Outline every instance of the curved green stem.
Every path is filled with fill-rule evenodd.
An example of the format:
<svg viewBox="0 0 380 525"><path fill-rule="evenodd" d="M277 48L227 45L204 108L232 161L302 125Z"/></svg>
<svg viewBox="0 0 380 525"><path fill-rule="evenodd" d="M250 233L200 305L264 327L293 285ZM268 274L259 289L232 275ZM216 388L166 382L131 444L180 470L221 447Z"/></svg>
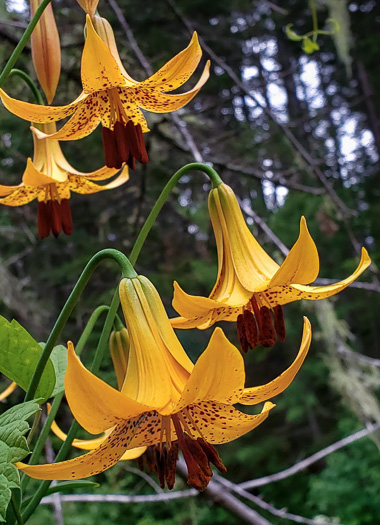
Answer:
<svg viewBox="0 0 380 525"><path fill-rule="evenodd" d="M9 74L8 77L9 78L12 76L17 76L21 78L28 86L32 92L38 104L43 105L44 105L44 101L36 85L32 79L28 74L21 70L17 69L12 69Z"/></svg>
<svg viewBox="0 0 380 525"><path fill-rule="evenodd" d="M20 510L17 503L16 499L15 499L13 491L12 490L11 501L11 502L14 514L16 518L18 525L24 525L24 521L20 513Z"/></svg>
<svg viewBox="0 0 380 525"><path fill-rule="evenodd" d="M110 307L106 305L100 305L93 311L79 339L75 347L76 355L80 355L88 339L91 334L98 319L104 312L108 312Z"/></svg>
<svg viewBox="0 0 380 525"><path fill-rule="evenodd" d="M119 295L118 290L116 290L110 306L107 315L98 344L91 368L91 371L96 374L99 370L101 361L108 344L109 335L112 329L113 322L119 305ZM22 518L26 522L36 509L51 483L51 480L46 480L41 483L24 512ZM80 427L79 423L74 420L68 432L67 437L60 449L56 457L55 462L57 462L65 460L74 439ZM49 415L52 413L52 409Z"/></svg>
<svg viewBox="0 0 380 525"><path fill-rule="evenodd" d="M93 272L100 263L106 259L112 259L119 264L123 277L132 278L138 276L129 261L121 252L113 249L106 249L97 253L89 262L83 271L65 304L52 330L41 355L35 370L28 390L25 397L25 402L33 399L41 377L54 346L66 323L75 305L88 282Z"/></svg>
<svg viewBox="0 0 380 525"><path fill-rule="evenodd" d="M0 87L2 85L9 75L13 67L25 46L29 39L43 12L51 1L52 0L42 0L42 1L28 25L25 31L0 75Z"/></svg>
<svg viewBox="0 0 380 525"><path fill-rule="evenodd" d="M131 264L135 265L143 245L158 215L171 192L178 182L181 177L191 171L200 171L207 175L212 183L214 189L224 182L223 181L215 170L206 164L198 163L191 163L181 168L173 175L164 188L161 193L146 220L135 242L129 257Z"/></svg>

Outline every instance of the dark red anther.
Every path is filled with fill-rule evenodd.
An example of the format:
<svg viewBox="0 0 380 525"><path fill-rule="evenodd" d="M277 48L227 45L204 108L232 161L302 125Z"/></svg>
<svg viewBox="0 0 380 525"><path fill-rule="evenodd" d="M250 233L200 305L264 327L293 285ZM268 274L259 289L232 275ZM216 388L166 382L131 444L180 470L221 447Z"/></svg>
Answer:
<svg viewBox="0 0 380 525"><path fill-rule="evenodd" d="M261 325L261 321L260 310L257 303L255 296L253 295L251 298L250 302L254 313L259 330L260 330Z"/></svg>
<svg viewBox="0 0 380 525"><path fill-rule="evenodd" d="M224 465L218 453L215 448L204 439L204 438L199 437L198 436L197 441L200 445L207 456L208 460L219 470L219 472L223 473L227 472L227 468Z"/></svg>
<svg viewBox="0 0 380 525"><path fill-rule="evenodd" d="M245 333L248 343L251 348L256 348L258 341L258 330L255 318L251 311L245 309L243 313L244 321Z"/></svg>
<svg viewBox="0 0 380 525"><path fill-rule="evenodd" d="M130 149L126 135L124 123L120 121L116 121L114 125L114 133L116 141L118 151L121 162L127 162L130 154Z"/></svg>
<svg viewBox="0 0 380 525"><path fill-rule="evenodd" d="M114 131L106 127L102 127L102 135L103 145L105 156L105 163L107 167L112 168L120 169L122 166L122 161L119 155L117 142Z"/></svg>
<svg viewBox="0 0 380 525"><path fill-rule="evenodd" d="M250 347L247 338L245 329L245 325L244 318L243 314L239 314L237 318L237 334L240 346L243 353L247 353Z"/></svg>
<svg viewBox="0 0 380 525"><path fill-rule="evenodd" d="M141 156L140 162L144 164L148 163L149 159L148 154L146 150L146 148L143 134L141 124L138 123L136 126L136 131L139 143L140 153L140 158Z"/></svg>
<svg viewBox="0 0 380 525"><path fill-rule="evenodd" d="M274 345L276 338L271 315L271 311L268 307L264 306L260 308L260 315L261 323L259 337L259 344L264 347L270 347Z"/></svg>
<svg viewBox="0 0 380 525"><path fill-rule="evenodd" d="M179 448L178 441L172 443L167 453L166 477L166 483L169 490L170 490L174 487L175 481L176 471L176 467L178 456Z"/></svg>
<svg viewBox="0 0 380 525"><path fill-rule="evenodd" d="M130 153L128 158L126 162L127 162L128 167L132 170L134 170L136 166L135 164L135 160L131 153Z"/></svg>
<svg viewBox="0 0 380 525"><path fill-rule="evenodd" d="M53 235L57 238L61 232L62 230L62 220L60 204L56 201L51 199L48 203L49 206L50 204L51 216L51 228Z"/></svg>
<svg viewBox="0 0 380 525"><path fill-rule="evenodd" d="M69 199L62 199L60 204L61 208L62 226L63 232L67 235L71 235L73 232L73 224L70 206Z"/></svg>
<svg viewBox="0 0 380 525"><path fill-rule="evenodd" d="M166 448L163 447L159 445L155 445L154 447L155 459L156 468L158 476L159 485L163 489L165 488L166 468Z"/></svg>
<svg viewBox="0 0 380 525"><path fill-rule="evenodd" d="M37 216L38 234L41 239L48 237L50 233L51 227L51 212L50 207L46 202L40 201L39 203L38 201Z"/></svg>
<svg viewBox="0 0 380 525"><path fill-rule="evenodd" d="M274 309L274 327L278 338L281 342L285 341L286 337L286 333L285 322L283 313L283 309L281 305L277 305Z"/></svg>
<svg viewBox="0 0 380 525"><path fill-rule="evenodd" d="M126 123L125 130L125 136L128 143L129 149L133 157L137 160L141 162L140 144L137 133L136 128L133 122L130 120Z"/></svg>
<svg viewBox="0 0 380 525"><path fill-rule="evenodd" d="M208 457L200 444L197 440L191 438L187 435L185 435L186 443L192 455L200 468L204 473L207 477L211 478L213 474L209 462Z"/></svg>

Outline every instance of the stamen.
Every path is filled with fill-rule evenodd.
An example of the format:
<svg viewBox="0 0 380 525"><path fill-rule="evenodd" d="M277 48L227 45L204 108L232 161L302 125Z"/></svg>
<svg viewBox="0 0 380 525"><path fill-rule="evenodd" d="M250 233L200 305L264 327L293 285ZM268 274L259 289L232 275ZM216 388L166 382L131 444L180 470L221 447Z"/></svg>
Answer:
<svg viewBox="0 0 380 525"><path fill-rule="evenodd" d="M202 471L204 472L207 477L211 478L213 474L210 465L207 455L198 441L190 438L189 436L185 435L186 444L190 452L199 466Z"/></svg>
<svg viewBox="0 0 380 525"><path fill-rule="evenodd" d="M155 461L158 478L159 484L162 489L166 488L165 487L166 469L166 452L167 452L166 448L162 449L161 450L160 445L156 445L154 448L155 457Z"/></svg>
<svg viewBox="0 0 380 525"><path fill-rule="evenodd" d="M258 341L258 330L255 318L251 311L247 310L244 310L243 317L246 338L248 343L251 348L256 348Z"/></svg>
<svg viewBox="0 0 380 525"><path fill-rule="evenodd" d="M256 320L256 321L260 331L261 328L261 319L259 305L258 307L257 301L254 295L251 298L250 303L252 307Z"/></svg>
<svg viewBox="0 0 380 525"><path fill-rule="evenodd" d="M248 343L247 337L246 335L244 318L243 314L239 314L237 318L237 334L240 346L243 353L247 353L250 347Z"/></svg>
<svg viewBox="0 0 380 525"><path fill-rule="evenodd" d="M285 322L283 313L283 309L281 305L277 305L274 309L274 327L278 338L281 342L285 341L286 337L286 333Z"/></svg>
<svg viewBox="0 0 380 525"><path fill-rule="evenodd" d="M62 199L60 204L61 208L62 226L63 231L67 235L71 235L73 232L73 224L70 206L69 199Z"/></svg>
<svg viewBox="0 0 380 525"><path fill-rule="evenodd" d="M227 472L227 468L224 465L216 449L203 438L197 438L197 440L200 445L207 456L209 461L219 470L219 472L223 473Z"/></svg>
<svg viewBox="0 0 380 525"><path fill-rule="evenodd" d="M54 200L52 200L48 202L48 207L50 204L51 216L51 228L53 235L57 238L61 232L62 230L62 220L60 206L58 202Z"/></svg>
<svg viewBox="0 0 380 525"><path fill-rule="evenodd" d="M192 438L193 438L193 435L190 428L189 427L186 421L183 417L181 413L179 412L177 415L181 423L188 435Z"/></svg>
<svg viewBox="0 0 380 525"><path fill-rule="evenodd" d="M103 145L105 156L105 162L106 166L110 168L114 168L118 169L122 167L122 162L119 155L117 142L114 131L106 127L102 127L102 135Z"/></svg>
<svg viewBox="0 0 380 525"><path fill-rule="evenodd" d="M116 140L118 152L121 160L125 162L129 158L131 149L125 134L125 128L124 124L120 121L116 121L114 125L114 132Z"/></svg>
<svg viewBox="0 0 380 525"><path fill-rule="evenodd" d="M272 321L271 311L267 306L262 306L260 310L260 316L261 322L259 340L259 344L264 347L270 347L274 345L276 337Z"/></svg>
<svg viewBox="0 0 380 525"><path fill-rule="evenodd" d="M174 486L175 482L176 470L176 466L178 457L179 447L177 440L176 442L172 443L167 452L166 479L166 483L169 490L171 490Z"/></svg>
<svg viewBox="0 0 380 525"><path fill-rule="evenodd" d="M136 126L136 132L139 143L140 154L141 158L140 162L144 164L149 162L147 161L149 161L148 153L147 153L144 139L141 125L139 122Z"/></svg>
<svg viewBox="0 0 380 525"><path fill-rule="evenodd" d="M51 221L51 213L50 208L47 203L42 201L38 201L37 216L38 234L41 239L48 237L50 233Z"/></svg>
<svg viewBox="0 0 380 525"><path fill-rule="evenodd" d="M189 420L192 425L201 437L203 438L203 435L196 423L192 417L188 408L184 408L182 411Z"/></svg>

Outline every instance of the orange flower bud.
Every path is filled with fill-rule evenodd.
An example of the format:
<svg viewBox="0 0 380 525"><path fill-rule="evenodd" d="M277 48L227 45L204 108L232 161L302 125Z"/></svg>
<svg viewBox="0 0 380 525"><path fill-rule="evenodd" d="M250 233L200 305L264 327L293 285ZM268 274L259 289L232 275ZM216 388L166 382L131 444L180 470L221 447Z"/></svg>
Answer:
<svg viewBox="0 0 380 525"><path fill-rule="evenodd" d="M32 58L37 77L50 105L54 97L59 79L61 66L61 53L59 36L51 4L49 4L44 11L31 36ZM31 16L32 17L42 1L40 0L30 0Z"/></svg>
<svg viewBox="0 0 380 525"><path fill-rule="evenodd" d="M99 1L100 0L77 0L77 1L82 8L83 8L85 12L91 16L91 18L94 17Z"/></svg>

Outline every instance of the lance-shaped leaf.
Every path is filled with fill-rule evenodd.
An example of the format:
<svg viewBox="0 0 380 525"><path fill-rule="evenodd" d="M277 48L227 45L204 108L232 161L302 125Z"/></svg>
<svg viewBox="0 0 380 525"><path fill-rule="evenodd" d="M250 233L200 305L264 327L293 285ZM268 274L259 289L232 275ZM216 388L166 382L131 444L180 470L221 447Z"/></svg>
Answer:
<svg viewBox="0 0 380 525"><path fill-rule="evenodd" d="M30 401L13 407L0 416L0 523L5 521L6 512L11 496L11 489L20 487L20 482L19 473L14 463L23 459L29 452L29 448L26 440L24 436L30 427L26 420L39 410L39 405L34 401Z"/></svg>
<svg viewBox="0 0 380 525"><path fill-rule="evenodd" d="M26 391L28 388L42 351L41 347L33 338L18 322L14 320L10 323L4 318L0 316L0 371ZM56 383L56 378L53 364L49 358L41 378L36 393L36 398L48 399L52 393Z"/></svg>

